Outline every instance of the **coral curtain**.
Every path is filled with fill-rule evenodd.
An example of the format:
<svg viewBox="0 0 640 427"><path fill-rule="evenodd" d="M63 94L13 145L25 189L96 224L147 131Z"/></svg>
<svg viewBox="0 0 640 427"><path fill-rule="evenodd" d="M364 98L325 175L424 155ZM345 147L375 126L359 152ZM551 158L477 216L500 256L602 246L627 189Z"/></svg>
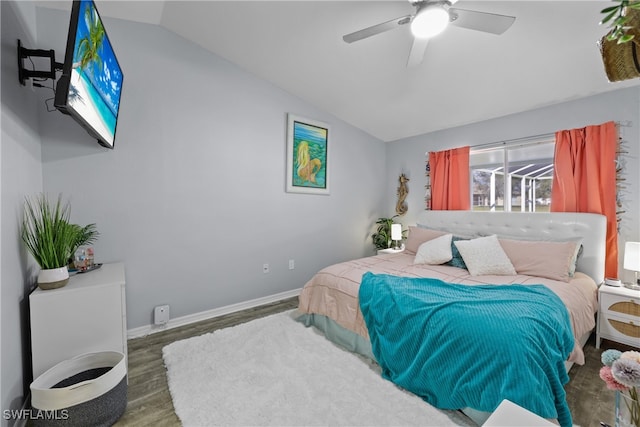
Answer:
<svg viewBox="0 0 640 427"><path fill-rule="evenodd" d="M431 184L431 209L436 210L470 210L470 198L469 159L470 147L467 146L459 148L437 152L433 152L429 153L429 157Z"/></svg>
<svg viewBox="0 0 640 427"><path fill-rule="evenodd" d="M600 125L588 126L584 128L560 131L556 132L554 168L551 202L551 211L560 212L581 212L601 214L607 216L606 251L605 273L607 277L618 278L618 260L616 202L616 168L615 163L617 147L617 131L615 123L611 121Z"/></svg>

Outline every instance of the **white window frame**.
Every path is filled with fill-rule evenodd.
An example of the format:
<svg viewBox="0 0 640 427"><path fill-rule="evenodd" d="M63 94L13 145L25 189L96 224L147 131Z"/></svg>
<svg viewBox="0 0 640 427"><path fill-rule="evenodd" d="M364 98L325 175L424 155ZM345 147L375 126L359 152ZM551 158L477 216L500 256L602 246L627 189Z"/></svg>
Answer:
<svg viewBox="0 0 640 427"><path fill-rule="evenodd" d="M489 152L502 152L502 165L491 169L486 169L486 172L491 173L490 180L489 211L496 211L496 195L495 178L496 174L504 175L503 200L503 211L512 213L512 178L521 178L521 200L519 212L536 212L536 202L535 184L537 180L548 179L553 179L553 155L550 163L537 169L521 174L517 173L525 171L534 165L539 163L541 159L533 159L530 164L524 165L510 172L509 166L513 167L513 163L522 164L527 159L510 162L510 154L517 150L533 147L537 145L555 145L555 135L545 135L524 141L509 143L505 142L474 147L471 148L470 156L477 154ZM473 172L482 168L475 165L470 165L470 199L471 210L475 210L474 199L474 179ZM527 180L530 184L527 192Z"/></svg>

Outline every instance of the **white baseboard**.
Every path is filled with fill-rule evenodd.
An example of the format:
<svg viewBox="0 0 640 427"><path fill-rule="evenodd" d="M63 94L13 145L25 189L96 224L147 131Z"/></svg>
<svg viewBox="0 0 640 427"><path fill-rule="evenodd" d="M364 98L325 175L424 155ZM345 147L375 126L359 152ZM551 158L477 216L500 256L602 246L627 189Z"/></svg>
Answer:
<svg viewBox="0 0 640 427"><path fill-rule="evenodd" d="M167 324L162 326L150 325L129 329L127 332L127 339L143 337L155 333L167 330L201 321L255 307L279 301L288 298L297 296L301 293L301 288L284 292L243 302L202 312L171 319Z"/></svg>

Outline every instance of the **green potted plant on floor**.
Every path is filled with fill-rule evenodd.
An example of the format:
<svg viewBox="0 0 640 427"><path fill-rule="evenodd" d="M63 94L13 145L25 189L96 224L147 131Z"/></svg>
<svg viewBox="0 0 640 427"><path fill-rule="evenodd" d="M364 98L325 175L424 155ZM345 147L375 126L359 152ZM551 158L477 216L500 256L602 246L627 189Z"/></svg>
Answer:
<svg viewBox="0 0 640 427"><path fill-rule="evenodd" d="M54 289L66 285L69 279L68 264L74 252L88 238L95 239L97 235L94 224L84 227L69 223L70 209L69 203L63 203L61 194L55 204L50 203L46 195L42 194L33 199L27 198L25 202L21 237L26 247L41 268L38 277L38 286L42 289Z"/></svg>

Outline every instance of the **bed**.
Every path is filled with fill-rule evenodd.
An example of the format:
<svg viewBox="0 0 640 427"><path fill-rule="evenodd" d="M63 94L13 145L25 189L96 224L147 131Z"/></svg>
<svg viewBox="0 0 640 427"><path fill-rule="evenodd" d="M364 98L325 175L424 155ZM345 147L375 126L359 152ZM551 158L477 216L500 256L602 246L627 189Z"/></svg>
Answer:
<svg viewBox="0 0 640 427"><path fill-rule="evenodd" d="M597 285L604 281L606 218L597 214L569 213L519 213L452 211L423 211L414 226L410 227L405 249L402 253L382 254L331 265L321 270L305 284L299 298L299 320L322 330L329 339L350 350L382 363L383 375L439 408L462 410L480 425L505 397L546 418L557 419L561 425L569 425L571 421L562 387L568 380L567 372L573 363L584 364L582 348L594 328L597 306ZM533 311L536 323L519 325L519 321L502 321L509 333L521 326L522 331L511 340L526 339L516 353L509 355L503 350L512 346L500 342L486 343L492 336L501 337L507 332L479 330L481 350L465 345L460 354L479 353L506 359L482 380L494 382L492 378L501 378L494 391L466 390L471 396L483 395L482 403L474 398L449 401L432 396L426 368L433 358L429 353L443 345L462 347L450 328L437 332L432 343L423 332L435 328L435 320L408 329L416 315L412 313L405 319L400 318L413 304L420 313L435 298L444 298L439 307L463 307L462 300L468 296L473 300L472 306L454 314L451 321L441 323L458 325L457 329L469 333L470 327L459 328L464 311L493 310L488 318L498 318L498 313ZM537 397L509 394L521 378L509 378L509 357L531 357L532 375L546 376L541 387L550 395L536 391ZM420 337L411 341L410 348L385 349L385 342L406 341L405 336L416 335ZM400 288L420 293L428 289L422 300L399 293ZM449 244L454 259L440 263L448 254L439 254ZM529 355L521 354L529 347L542 347ZM418 379L419 385L404 383L402 378ZM530 331L558 329L551 335ZM562 358L560 368L555 366L551 357ZM433 320L444 312L438 311L426 316ZM490 297L492 306L476 301ZM519 299L521 306L511 306L513 299ZM496 304L503 294L507 304ZM438 341L443 335L453 343ZM501 348L497 350L486 350L487 345ZM534 298L541 299L534 309ZM415 350L421 344L428 348ZM396 362L406 364L401 367L395 366ZM546 360L538 360L543 352ZM519 319L532 316L511 316Z"/></svg>

